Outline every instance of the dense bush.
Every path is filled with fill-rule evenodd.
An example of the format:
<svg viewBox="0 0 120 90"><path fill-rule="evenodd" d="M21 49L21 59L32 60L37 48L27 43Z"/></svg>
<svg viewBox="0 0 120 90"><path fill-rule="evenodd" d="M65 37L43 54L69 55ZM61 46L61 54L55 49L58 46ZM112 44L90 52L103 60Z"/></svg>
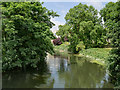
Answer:
<svg viewBox="0 0 120 90"><path fill-rule="evenodd" d="M120 85L120 48L118 49L114 49L111 51L108 59L109 63L109 71L112 76L112 81L115 85L116 86Z"/></svg>
<svg viewBox="0 0 120 90"><path fill-rule="evenodd" d="M101 15L103 18L105 22L105 27L107 28L108 32L108 37L111 38L111 43L114 49L110 52L110 55L108 59L109 64L108 65L109 67L108 68L112 78L112 80L115 85L115 86L119 86L120 88L120 1L115 3L111 2L110 1L107 5L106 3L105 9L104 7L101 11Z"/></svg>
<svg viewBox="0 0 120 90"><path fill-rule="evenodd" d="M53 34L50 30L50 29L53 25L53 24L50 20L51 15L53 17L58 15L52 11L47 10L45 7L44 8L40 2L3 2L2 5L2 61L2 66L3 72L8 70L19 69L23 70L29 67L35 68L39 68L39 63L43 61L45 58L47 54L47 52L52 54L53 52L53 46L50 40L51 38L55 38L53 36Z"/></svg>
<svg viewBox="0 0 120 90"><path fill-rule="evenodd" d="M80 42L79 43L76 47L76 50L79 51L83 49L85 49L85 47L82 41Z"/></svg>
<svg viewBox="0 0 120 90"><path fill-rule="evenodd" d="M76 34L72 34L73 36L74 37L69 37L69 40L70 44L68 50L69 51L76 54L77 53L79 52L79 49L76 49L77 45L79 44L79 40L76 38L78 38Z"/></svg>

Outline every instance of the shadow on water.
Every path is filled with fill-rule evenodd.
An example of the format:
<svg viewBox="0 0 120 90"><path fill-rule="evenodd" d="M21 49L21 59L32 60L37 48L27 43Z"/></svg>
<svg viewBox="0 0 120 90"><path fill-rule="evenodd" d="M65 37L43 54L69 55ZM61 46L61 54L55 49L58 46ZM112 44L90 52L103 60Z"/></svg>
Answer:
<svg viewBox="0 0 120 90"><path fill-rule="evenodd" d="M106 69L99 65L89 62L90 61L86 58L82 57L78 57L71 55L70 55L66 58L64 58L59 56L55 56L49 55L47 56L47 60L40 65L40 70L38 71L33 70L31 71L11 73L10 72L6 73L4 73L2 79L3 77L3 88L112 88L113 86L113 85L109 83L109 76L106 72Z"/></svg>
<svg viewBox="0 0 120 90"><path fill-rule="evenodd" d="M11 72L3 73L2 81L3 85L2 87L5 88L31 88L44 87L44 84L48 85L47 87L49 87L49 84L53 83L52 82L48 83L45 82L48 82L48 78L49 78L51 74L49 72L49 68L46 62L47 61L42 61L44 62L41 62L38 68L40 69L38 70L31 70L31 69L28 71L21 72L19 71L15 72ZM40 86L41 85L43 86Z"/></svg>

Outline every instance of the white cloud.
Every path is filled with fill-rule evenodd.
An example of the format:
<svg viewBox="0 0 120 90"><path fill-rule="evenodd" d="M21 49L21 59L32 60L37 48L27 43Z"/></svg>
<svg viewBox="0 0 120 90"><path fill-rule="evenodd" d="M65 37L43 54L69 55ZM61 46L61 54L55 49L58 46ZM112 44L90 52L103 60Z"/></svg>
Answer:
<svg viewBox="0 0 120 90"><path fill-rule="evenodd" d="M63 10L60 12L64 15L68 14L66 13L70 11L68 10Z"/></svg>
<svg viewBox="0 0 120 90"><path fill-rule="evenodd" d="M58 21L54 18L51 18L51 22L52 22L56 25L52 27L51 30L55 35L56 31L58 31L58 26L60 25L64 25L66 23Z"/></svg>

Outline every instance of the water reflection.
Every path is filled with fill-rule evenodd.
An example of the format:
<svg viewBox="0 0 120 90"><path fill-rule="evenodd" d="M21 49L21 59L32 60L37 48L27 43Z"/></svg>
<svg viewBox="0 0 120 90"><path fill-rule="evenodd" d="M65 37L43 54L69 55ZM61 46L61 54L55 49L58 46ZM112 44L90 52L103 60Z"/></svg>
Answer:
<svg viewBox="0 0 120 90"><path fill-rule="evenodd" d="M90 63L88 59L83 57L76 57L72 55L69 55L68 58L64 58L56 56L55 57L48 54L46 62L43 63L45 64L40 65L41 70L40 71L24 72L4 74L3 77L3 88L109 88L113 87L109 82L109 75L107 74L105 69L101 66L96 64Z"/></svg>

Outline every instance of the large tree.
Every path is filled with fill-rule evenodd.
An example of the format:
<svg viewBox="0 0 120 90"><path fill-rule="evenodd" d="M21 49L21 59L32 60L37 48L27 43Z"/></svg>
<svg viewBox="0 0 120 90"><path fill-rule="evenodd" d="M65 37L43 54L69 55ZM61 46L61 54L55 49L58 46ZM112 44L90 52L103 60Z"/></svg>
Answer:
<svg viewBox="0 0 120 90"><path fill-rule="evenodd" d="M66 15L65 17L66 23L70 28L68 29L67 34L69 31L69 34L70 48L73 53L76 53L76 47L79 43L80 41L84 41L83 42L85 46L85 48L94 47L101 47L106 43L106 39L104 37L105 33L106 33L104 28L102 27L102 23L100 22L102 22L100 18L98 18L98 11L92 6L87 6L86 4L82 4L80 3L79 5L75 6L69 10L69 11Z"/></svg>
<svg viewBox="0 0 120 90"><path fill-rule="evenodd" d="M109 60L109 69L110 73L112 76L115 86L116 86L120 85L120 1L115 3L111 2L110 1L107 5L106 3L105 9L104 7L101 11L101 16L102 16L105 23L104 25L107 29L108 31L108 35L110 39L111 37L111 42L114 49L112 49L112 50L109 57L108 62Z"/></svg>
<svg viewBox="0 0 120 90"><path fill-rule="evenodd" d="M50 21L50 18L56 16L58 16L55 12L48 10L44 7L43 8L42 3L38 2L3 2L2 5L2 48L3 52L2 53L2 58L3 62L2 63L3 71L10 70L18 68L19 69L24 69L28 67L38 68L40 67L39 64L40 63L44 60L48 52L49 53L53 54L53 47L51 43L50 39L53 38L53 34L50 30L54 24Z"/></svg>

